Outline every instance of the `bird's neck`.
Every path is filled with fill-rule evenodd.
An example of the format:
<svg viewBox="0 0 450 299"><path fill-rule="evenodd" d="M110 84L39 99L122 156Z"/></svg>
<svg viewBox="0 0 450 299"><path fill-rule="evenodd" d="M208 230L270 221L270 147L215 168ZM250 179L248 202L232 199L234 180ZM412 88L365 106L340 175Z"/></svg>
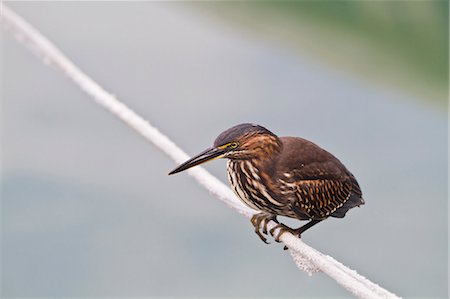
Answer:
<svg viewBox="0 0 450 299"><path fill-rule="evenodd" d="M274 154L276 155L269 156L266 158L257 157L259 158L235 159L228 161L228 171L230 182L233 182L233 176L236 174L240 181L244 179L247 182L258 182L264 185L266 192L272 192L271 194L276 190L275 185L276 164L278 159L279 153Z"/></svg>
<svg viewBox="0 0 450 299"><path fill-rule="evenodd" d="M263 156L261 156L257 158L250 159L250 163L257 169L261 171L267 175L267 178L270 178L275 173L276 167L277 162L281 152L275 151Z"/></svg>
<svg viewBox="0 0 450 299"><path fill-rule="evenodd" d="M269 161L272 161L277 159L282 150L283 145L281 140L277 136L273 135L267 136L259 138L254 138L252 146L255 149L252 156L249 158L253 160L258 164L265 163Z"/></svg>

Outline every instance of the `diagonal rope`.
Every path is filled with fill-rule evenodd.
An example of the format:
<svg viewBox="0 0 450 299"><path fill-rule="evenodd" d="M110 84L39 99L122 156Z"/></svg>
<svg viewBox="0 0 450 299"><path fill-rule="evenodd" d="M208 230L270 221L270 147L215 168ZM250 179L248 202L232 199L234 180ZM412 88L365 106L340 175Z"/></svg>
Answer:
<svg viewBox="0 0 450 299"><path fill-rule="evenodd" d="M98 104L110 112L165 153L177 163L183 162L190 157L166 136L133 111L102 88L93 80L85 74L46 38L23 19L2 3L1 10L1 23L17 37L15 38L40 58L46 64L63 73L85 92ZM299 268L311 274L319 271L325 273L358 298L387 298L400 299L396 295L386 290L350 269L330 256L326 255L307 245L297 237L289 233L284 233L281 237L282 242L289 248L294 260ZM249 208L240 202L229 188L203 168L197 167L187 171L200 184L230 207L249 219L256 211ZM269 229L275 227L275 223L271 221L268 225Z"/></svg>

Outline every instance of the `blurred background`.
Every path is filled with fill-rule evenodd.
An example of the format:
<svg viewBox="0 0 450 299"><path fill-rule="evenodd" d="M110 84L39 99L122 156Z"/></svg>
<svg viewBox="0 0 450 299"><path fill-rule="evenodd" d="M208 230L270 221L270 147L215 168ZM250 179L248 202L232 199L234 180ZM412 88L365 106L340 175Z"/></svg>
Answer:
<svg viewBox="0 0 450 299"><path fill-rule="evenodd" d="M300 136L314 141L337 156L358 177L367 205L349 212L344 219L328 219L302 236L306 243L335 258L389 290L406 298L448 298L447 102L448 86L448 1L311 1L293 2L8 2L9 6L35 26L92 78L161 130L192 155L211 145L218 133L240 122L257 122L281 136ZM342 298L351 296L331 279L320 273L311 277L297 269L290 256L279 244L264 245L256 236L249 221L228 208L184 174L168 177L167 173L177 166L159 151L94 103L65 77L42 64L3 29L2 34L2 202L2 297L187 296L254 296L312 298ZM226 182L225 161L215 161L205 167Z"/></svg>

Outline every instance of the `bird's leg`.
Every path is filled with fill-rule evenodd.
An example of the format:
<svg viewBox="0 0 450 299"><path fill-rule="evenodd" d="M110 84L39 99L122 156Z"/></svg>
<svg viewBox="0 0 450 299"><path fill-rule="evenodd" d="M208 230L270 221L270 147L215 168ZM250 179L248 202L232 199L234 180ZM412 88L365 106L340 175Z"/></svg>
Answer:
<svg viewBox="0 0 450 299"><path fill-rule="evenodd" d="M312 220L311 220L307 223L299 228L293 230L293 234L299 236L297 237L301 238L301 234L305 231L323 220L324 219L314 219Z"/></svg>
<svg viewBox="0 0 450 299"><path fill-rule="evenodd" d="M281 223L272 228L269 232L274 238L276 242L280 242L280 238L282 234L288 231L294 235L298 236L300 239L302 233L316 224L323 220L324 219L313 220L315 219L311 220L307 223L299 228L295 229L293 229ZM275 236L274 233L276 229L279 229L278 233ZM286 245L284 249L287 249Z"/></svg>
<svg viewBox="0 0 450 299"><path fill-rule="evenodd" d="M278 222L275 215L263 212L259 212L261 213L254 214L251 219L251 223L252 223L255 229L255 232L260 238L264 243L269 244L269 243L265 237L261 234L261 223L263 224L262 227L262 232L267 235L267 225L269 221L273 220L278 223Z"/></svg>

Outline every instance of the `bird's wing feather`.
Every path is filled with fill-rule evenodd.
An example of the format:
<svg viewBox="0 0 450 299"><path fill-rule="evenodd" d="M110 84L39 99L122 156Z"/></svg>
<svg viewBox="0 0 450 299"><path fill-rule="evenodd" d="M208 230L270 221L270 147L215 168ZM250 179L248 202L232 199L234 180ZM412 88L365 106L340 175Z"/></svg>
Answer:
<svg viewBox="0 0 450 299"><path fill-rule="evenodd" d="M284 190L290 190L293 196L290 204L291 211L295 213L300 219L323 219L333 214L347 202L352 196L356 198L361 198L362 194L358 184L354 177L336 157L313 143L301 138L282 137L284 148L282 155L289 157L289 159L283 159L285 165L280 165L279 174L280 181L284 184ZM297 155L291 155L294 151Z"/></svg>
<svg viewBox="0 0 450 299"><path fill-rule="evenodd" d="M299 216L306 215L308 219L322 219L328 217L345 204L345 203L350 197L352 193L352 186L348 181L344 182L337 180L325 180L321 179L319 180L306 180L298 182L291 202L290 203L290 207L293 212Z"/></svg>

